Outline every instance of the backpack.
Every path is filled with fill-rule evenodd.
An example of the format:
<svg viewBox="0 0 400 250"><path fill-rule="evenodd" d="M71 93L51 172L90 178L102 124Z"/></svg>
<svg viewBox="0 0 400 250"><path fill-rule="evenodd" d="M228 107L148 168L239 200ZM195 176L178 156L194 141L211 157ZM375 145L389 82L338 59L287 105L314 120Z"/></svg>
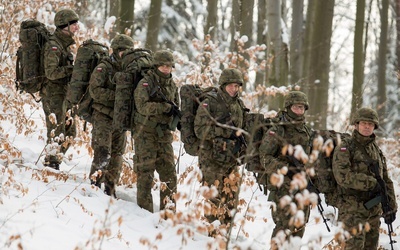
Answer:
<svg viewBox="0 0 400 250"><path fill-rule="evenodd" d="M50 33L44 24L34 19L27 19L22 22L20 26L19 39L21 46L17 49L16 74L15 82L17 91L29 93L33 96L33 94L41 90L43 84L46 78L44 73L43 52L44 45L49 39Z"/></svg>
<svg viewBox="0 0 400 250"><path fill-rule="evenodd" d="M315 174L314 185L317 190L325 195L325 202L329 205L335 206L337 203L339 198L338 193L338 185L335 178L333 174L332 168L333 156L335 147L339 144L341 140L352 137L347 133L340 133L332 130L318 131L318 134L322 137L324 141L324 145L323 152L320 152L319 156L315 165L314 164ZM349 148L350 154L353 155L354 147L350 145Z"/></svg>
<svg viewBox="0 0 400 250"><path fill-rule="evenodd" d="M194 122L196 114L198 108L200 103L205 99L207 95L217 91L215 87L202 88L198 85L192 85L188 84L184 85L180 88L181 110L182 116L180 121L181 127L180 131L181 133L181 141L183 142L185 151L189 154L193 156L198 156L198 153L200 145L200 139L195 135L194 128Z"/></svg>
<svg viewBox="0 0 400 250"><path fill-rule="evenodd" d="M116 85L115 96L114 110L113 125L114 129L121 131L134 130L134 115L135 111L134 98L134 91L142 78L143 78L147 71L153 67L153 54L151 50L140 48L135 49L129 49L125 51L122 60L122 71L115 74L113 80Z"/></svg>
<svg viewBox="0 0 400 250"><path fill-rule="evenodd" d="M67 89L67 100L72 104L77 106L77 112L80 117L87 122L91 122L91 116L93 111L92 106L93 100L90 95L88 86L91 74L95 68L100 62L104 58L108 57L109 53L109 49L108 47L90 39L88 39L82 43L78 49L70 82Z"/></svg>

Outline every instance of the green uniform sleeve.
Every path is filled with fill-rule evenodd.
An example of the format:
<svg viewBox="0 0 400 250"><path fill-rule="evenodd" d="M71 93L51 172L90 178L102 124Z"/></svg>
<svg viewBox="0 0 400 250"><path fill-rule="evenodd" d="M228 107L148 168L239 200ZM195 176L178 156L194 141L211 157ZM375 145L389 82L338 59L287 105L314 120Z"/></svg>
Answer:
<svg viewBox="0 0 400 250"><path fill-rule="evenodd" d="M62 50L63 49L58 46L60 45L55 44L50 41L45 45L44 52L44 63L45 75L48 79L53 81L55 80L64 78L69 76L72 75L73 66L71 65L62 65L63 63L61 61L63 57Z"/></svg>
<svg viewBox="0 0 400 250"><path fill-rule="evenodd" d="M218 126L217 126L216 122L211 118L213 113L211 110L212 105L218 105L217 103L213 103L210 98L206 98L199 106L195 117L194 128L195 133L197 137L206 140L211 140L217 137L229 138L233 130Z"/></svg>
<svg viewBox="0 0 400 250"><path fill-rule="evenodd" d="M351 159L351 155L349 147L348 142L342 140L342 143L335 148L333 157L332 168L333 173L336 180L339 185L344 188L348 189L352 189L361 191L365 191L372 190L375 186L377 184L377 180L373 176L361 171L354 171L352 165Z"/></svg>
<svg viewBox="0 0 400 250"><path fill-rule="evenodd" d="M285 161L283 161L275 156L280 155L280 151L282 146L278 138L278 127L272 127L264 134L262 142L259 149L260 150L260 154L261 162L266 170L267 174L270 175L273 173L276 173L278 169L282 168L283 166L287 165Z"/></svg>
<svg viewBox="0 0 400 250"><path fill-rule="evenodd" d="M108 80L109 75L107 67L104 63L100 63L94 70L91 75L89 83L89 90L90 94L95 102L102 103L115 100L115 91L111 89L106 87L106 84Z"/></svg>
<svg viewBox="0 0 400 250"><path fill-rule="evenodd" d="M142 81L140 81L134 93L135 104L137 111L141 114L145 116L156 115L161 115L166 112L170 111L172 105L164 102L151 102L149 93L151 93L151 84L146 81L146 77Z"/></svg>
<svg viewBox="0 0 400 250"><path fill-rule="evenodd" d="M390 207L394 210L397 210L398 208L398 207L395 194L394 186L393 182L389 177L386 163L386 159L383 159L385 163L383 169L383 179L386 184L387 189L387 193L389 198Z"/></svg>

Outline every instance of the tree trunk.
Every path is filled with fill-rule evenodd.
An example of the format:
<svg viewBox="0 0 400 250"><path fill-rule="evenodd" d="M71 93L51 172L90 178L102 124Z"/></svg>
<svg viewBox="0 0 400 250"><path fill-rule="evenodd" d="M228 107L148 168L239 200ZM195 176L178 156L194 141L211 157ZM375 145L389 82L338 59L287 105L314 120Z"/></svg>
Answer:
<svg viewBox="0 0 400 250"><path fill-rule="evenodd" d="M387 58L386 60L387 52L387 47L388 25L388 16L389 0L382 0L381 19L381 28L379 48L378 71L378 91L377 95L378 95L377 109L380 120L383 122L386 115L386 106L385 108L387 98L386 93L386 68Z"/></svg>
<svg viewBox="0 0 400 250"><path fill-rule="evenodd" d="M207 3L207 13L208 13L205 27L204 32L205 35L209 34L211 36L211 40L215 41L217 32L216 33L217 27L217 21L218 15L217 17L218 5L218 0L208 0Z"/></svg>
<svg viewBox="0 0 400 250"><path fill-rule="evenodd" d="M230 23L231 42L230 47L230 51L232 52L236 52L238 51L237 44L237 34L240 30L240 1L242 0L232 0L232 15Z"/></svg>
<svg viewBox="0 0 400 250"><path fill-rule="evenodd" d="M254 0L241 0L240 7L240 33L241 37L246 36L248 41L245 41L241 49L244 51L248 48L253 45L253 18ZM244 78L243 90L247 90L248 74L249 62L250 58L249 54L245 52L241 52L239 59L239 68L243 74Z"/></svg>
<svg viewBox="0 0 400 250"><path fill-rule="evenodd" d="M272 86L278 87L287 85L288 65L287 49L287 45L282 42L281 12L281 1L275 0L277 1L268 1L267 9L269 38L268 46L270 47L269 52L269 56L271 59L271 69L268 76L269 78L269 85ZM278 94L273 97L269 98L269 109L275 110L279 110L283 103L283 95Z"/></svg>
<svg viewBox="0 0 400 250"><path fill-rule="evenodd" d="M290 74L291 84L295 84L299 85L301 84L302 70L303 65L302 64L302 47L304 36L303 27L304 17L303 19L304 0L296 0L292 2L293 11L292 16L292 25L290 45Z"/></svg>
<svg viewBox="0 0 400 250"><path fill-rule="evenodd" d="M332 33L332 24L335 0L326 0L324 1L315 1L314 4L313 17L312 25L307 27L312 28L310 45L307 46L309 55L309 67L305 76L308 80L309 92L308 96L310 105L309 116L310 114L310 120L314 125L316 129L326 129L327 120L329 81L330 59L330 44Z"/></svg>
<svg viewBox="0 0 400 250"><path fill-rule="evenodd" d="M364 26L365 14L365 7L366 3L365 0L357 0L357 7L355 28L354 39L354 47L353 70L353 82L352 99L351 114L355 114L355 111L362 106L363 100L362 95L362 91L364 76L364 60L365 60L363 48L364 48L363 41Z"/></svg>
<svg viewBox="0 0 400 250"><path fill-rule="evenodd" d="M257 44L259 45L263 44L267 45L266 33L267 21L267 17L266 12L267 14L266 0L259 0L258 2L258 6L257 27ZM265 77L266 73L265 70L257 70L256 72L255 87L254 85L255 88L260 85L264 85ZM264 58L259 58L258 57L259 61L265 60L265 56ZM266 54L267 52L267 48L265 52Z"/></svg>
<svg viewBox="0 0 400 250"><path fill-rule="evenodd" d="M121 34L133 35L134 14L134 10L135 0L120 0L119 16L120 20L118 29Z"/></svg>
<svg viewBox="0 0 400 250"><path fill-rule="evenodd" d="M153 51L156 51L158 47L158 36L160 28L161 10L162 4L162 0L151 0L150 10L149 11L148 26L146 39L146 43L145 47Z"/></svg>

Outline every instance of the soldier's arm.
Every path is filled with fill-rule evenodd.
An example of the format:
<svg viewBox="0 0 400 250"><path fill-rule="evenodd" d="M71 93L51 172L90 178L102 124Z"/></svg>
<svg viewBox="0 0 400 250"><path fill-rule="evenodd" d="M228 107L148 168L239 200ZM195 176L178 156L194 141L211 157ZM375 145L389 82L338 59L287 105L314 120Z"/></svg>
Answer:
<svg viewBox="0 0 400 250"><path fill-rule="evenodd" d="M151 85L145 80L147 79L142 79L144 80L140 81L137 87L134 92L134 96L135 104L137 111L141 114L145 116L152 115L159 115L167 112L171 109L171 105L167 103L163 102L151 102L149 93L151 92L150 87L151 89Z"/></svg>
<svg viewBox="0 0 400 250"><path fill-rule="evenodd" d="M71 75L72 74L73 66L70 65L66 66L59 66L60 64L60 60L62 57L62 52L60 48L56 45L52 44L49 42L45 45L44 60L45 76L50 80L55 80L64 78Z"/></svg>
<svg viewBox="0 0 400 250"><path fill-rule="evenodd" d="M368 175L364 173L358 172L353 170L352 166L350 149L345 141L341 141L343 142L335 148L333 157L332 168L333 173L336 180L339 185L344 188L357 190L364 191L372 190L377 183L376 179L372 175Z"/></svg>
<svg viewBox="0 0 400 250"><path fill-rule="evenodd" d="M390 207L394 210L397 210L398 208L398 207L395 194L394 186L393 182L389 177L386 163L386 159L383 159L385 163L384 165L383 163L383 179L386 184L387 189L387 193L389 198Z"/></svg>
<svg viewBox="0 0 400 250"><path fill-rule="evenodd" d="M278 133L277 128L273 127L267 131L268 132L264 134L262 142L259 149L260 150L260 154L261 162L266 170L267 174L270 175L277 172L277 170L288 164L278 158L274 157L278 154L281 147L278 139L276 133Z"/></svg>
<svg viewBox="0 0 400 250"><path fill-rule="evenodd" d="M212 118L211 105L214 105L210 102L210 98L206 98L199 106L197 110L194 125L194 130L197 137L202 139L211 140L217 137L229 138L232 132L232 130L222 127L218 126Z"/></svg>
<svg viewBox="0 0 400 250"><path fill-rule="evenodd" d="M106 65L104 63L100 63L94 70L91 75L89 83L89 90L90 94L96 103L97 102L106 102L115 100L115 91L106 87L106 85L108 78L108 73Z"/></svg>

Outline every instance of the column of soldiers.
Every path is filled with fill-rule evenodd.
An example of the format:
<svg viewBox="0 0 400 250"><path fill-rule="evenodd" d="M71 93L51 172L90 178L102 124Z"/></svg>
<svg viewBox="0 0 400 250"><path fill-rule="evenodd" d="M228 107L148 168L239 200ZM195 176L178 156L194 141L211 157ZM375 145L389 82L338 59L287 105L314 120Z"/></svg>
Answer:
<svg viewBox="0 0 400 250"><path fill-rule="evenodd" d="M242 133L249 115L249 111L239 96L239 91L244 82L241 72L236 69L224 69L220 77L218 90L209 94L200 104L196 114L194 128L197 137L202 140L199 155L199 166L203 175L203 185L214 186L218 191L218 195L209 201L212 208L211 212L205 215L209 222L217 221L228 226L233 223L232 211L236 204L240 181L239 166L243 165L246 152L246 139ZM169 127L172 121L180 112L178 90L171 73L174 67L173 54L165 49L154 53L154 66L139 83L134 93L135 105L137 109L134 119L136 126L133 136L135 140L135 168L138 177L137 186L137 204L150 212L154 211L151 191L154 184L154 171L158 172L161 182L165 184L160 187L160 209L174 209L172 199L177 187L177 178L172 145L174 128ZM368 209L363 205L373 195L379 193L385 188L389 198L390 209L383 215L386 223L392 223L395 219L397 208L393 184L388 175L386 161L375 140L374 130L380 126L376 111L368 108L362 108L357 111L352 122L355 128L352 136L335 149L333 167L334 175L341 191L342 198L337 205L339 209L339 220L343 222L345 229L349 231L368 222L371 230L363 230L346 240L346 249L378 249L380 218L382 214L382 207L380 203ZM310 207L293 198L298 194L305 192L307 185L293 190L291 182L300 175L304 175L305 170L297 167L285 155L285 150L289 144L307 154L311 154L314 131L306 124L305 113L310 107L306 95L299 91L291 91L286 96L283 108L273 120L275 122L265 132L259 149L262 173L269 191L268 200L274 203L271 210L275 227L272 234L271 248L278 249L281 239L290 241L292 237L302 237L310 214ZM113 74L120 69L124 50L133 48L133 41L129 36L119 35L111 43L112 53L109 59L97 66L90 79L90 93L94 100L92 143L94 157L90 174L95 176L101 169L103 173L102 178L92 178L92 184L98 186L105 183L105 193L114 196L122 165L122 155L125 149L126 137L124 132L114 131L112 126L115 85L111 83ZM56 31L54 35L57 41L49 42L45 54L46 75L49 80L42 94L44 110L47 118L51 112L56 114L58 123L57 127L50 121L46 120L48 138L53 138L52 133L61 134L68 130L73 131L73 124L66 129L65 116L67 105L65 98L65 87L72 70L72 63L68 47L74 43L73 35L78 29L77 22L79 18L73 10L61 10L55 16ZM292 216L291 205L281 203L284 197L290 197L294 202L303 219L302 223L296 223L296 215ZM48 155L45 164L58 169L61 160ZM283 174L283 180L278 184L272 177L276 174ZM377 170L374 174L369 167L372 160L375 164ZM347 148L355 144L355 150L352 156ZM378 179L386 183L385 187L379 184ZM63 152L69 147L63 146Z"/></svg>

